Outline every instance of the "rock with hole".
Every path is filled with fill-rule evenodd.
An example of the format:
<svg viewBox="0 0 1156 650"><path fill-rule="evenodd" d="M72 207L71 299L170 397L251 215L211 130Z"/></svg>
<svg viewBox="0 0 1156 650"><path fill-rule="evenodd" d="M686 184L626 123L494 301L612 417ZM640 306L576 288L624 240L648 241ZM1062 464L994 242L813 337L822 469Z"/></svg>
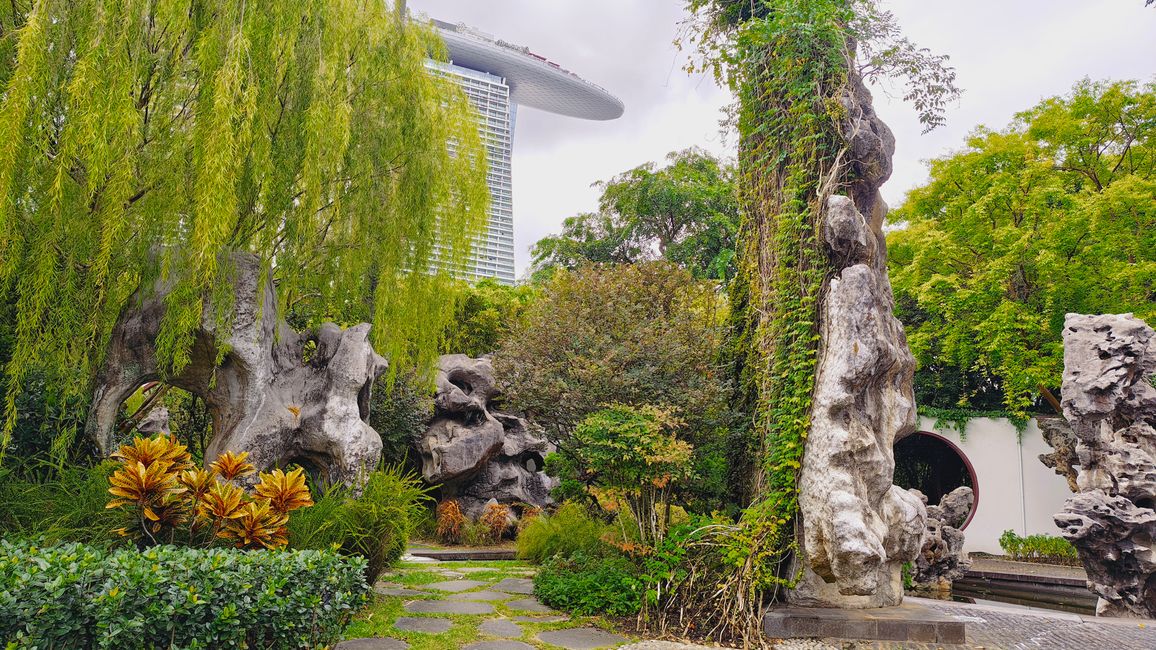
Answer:
<svg viewBox="0 0 1156 650"><path fill-rule="evenodd" d="M1156 331L1131 314L1098 316L1067 314L1063 333L1064 351L1062 406L1074 436L1078 462L1076 482L1079 492L1067 500L1063 511L1055 515L1055 522L1078 551L1088 576L1089 588L1099 597L1097 615L1156 618L1156 387Z"/></svg>
<svg viewBox="0 0 1156 650"><path fill-rule="evenodd" d="M229 331L218 331L217 306L207 298L199 327L194 332L189 361L179 372L163 377L167 383L202 397L211 415L214 434L205 451L206 463L226 451L249 452L248 461L262 471L296 462L308 468L320 482L354 484L378 463L382 448L380 436L367 422L372 384L386 368L386 361L375 352L369 341L370 324L364 323L345 329L331 323L303 333L296 332L282 319L268 270L254 254L238 253L222 257L234 287L227 306ZM157 352L157 340L174 282L159 278L153 285L139 289L114 325L102 366L98 372L86 432L105 456L113 452L119 443L116 427L120 404L143 384L163 379Z"/></svg>

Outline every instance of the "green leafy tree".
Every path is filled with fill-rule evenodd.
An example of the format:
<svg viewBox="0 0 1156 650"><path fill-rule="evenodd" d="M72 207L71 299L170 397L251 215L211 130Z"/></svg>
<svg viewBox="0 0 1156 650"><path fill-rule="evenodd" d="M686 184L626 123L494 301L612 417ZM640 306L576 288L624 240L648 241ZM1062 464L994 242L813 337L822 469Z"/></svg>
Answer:
<svg viewBox="0 0 1156 650"><path fill-rule="evenodd" d="M682 423L663 409L650 406L635 407L616 405L596 412L586 417L574 432L574 444L569 452L579 472L590 484L609 489L622 494L637 524L640 542L653 547L662 540L669 522L671 498L674 484L690 477L693 446L675 436Z"/></svg>
<svg viewBox="0 0 1156 650"><path fill-rule="evenodd" d="M466 285L458 292L453 316L446 328L442 350L449 354L465 354L472 357L477 357L495 352L503 338L520 323L526 310L538 294L538 289L531 285L506 286L493 279L484 279L473 285Z"/></svg>
<svg viewBox="0 0 1156 650"><path fill-rule="evenodd" d="M907 327L909 342L921 366L916 379L920 403L939 407L1002 408L1021 415L1039 405L1040 387L1058 388L1063 365L1062 330L1065 313L1131 313L1156 323L1156 84L1084 81L1064 97L1053 97L1020 114L1002 132L979 128L960 152L931 162L930 183L911 192L904 205L888 218L899 228L888 235L889 262L899 315Z"/></svg>
<svg viewBox="0 0 1156 650"><path fill-rule="evenodd" d="M163 365L175 372L188 363L194 329L210 296L220 331L227 331L231 284L226 251L252 251L268 261L281 305L304 321L372 319L374 346L399 368L432 359L449 312L445 279L426 274L437 242L447 265L463 260L471 238L483 224L487 198L483 150L464 95L426 69L427 56L444 50L431 29L402 22L387 2L176 0L158 3L140 0L21 0L0 6L0 302L14 304L4 377L6 396L5 440L17 421L17 398L32 372L43 372L52 391L83 395L113 324L132 292L161 276L173 285L157 345Z"/></svg>
<svg viewBox="0 0 1156 650"><path fill-rule="evenodd" d="M738 199L734 183L734 169L706 152L693 148L668 154L665 167L648 162L598 185L602 189L600 212L577 215L564 221L562 234L540 240L533 249L534 266L540 272L558 267L573 268L585 262L630 263L654 258L667 259L689 270L697 277L727 280L734 274L734 241L738 220Z"/></svg>
<svg viewBox="0 0 1156 650"><path fill-rule="evenodd" d="M678 435L695 447L695 474L717 473L721 438L733 415L723 400L726 390L717 361L723 332L724 309L713 283L695 280L689 272L663 260L629 265L587 265L572 271L559 270L529 307L524 320L507 336L494 359L495 373L508 403L537 422L564 451L576 445L573 433L586 417L610 404L637 406L650 405L667 411L685 423ZM718 499L718 495L696 495Z"/></svg>

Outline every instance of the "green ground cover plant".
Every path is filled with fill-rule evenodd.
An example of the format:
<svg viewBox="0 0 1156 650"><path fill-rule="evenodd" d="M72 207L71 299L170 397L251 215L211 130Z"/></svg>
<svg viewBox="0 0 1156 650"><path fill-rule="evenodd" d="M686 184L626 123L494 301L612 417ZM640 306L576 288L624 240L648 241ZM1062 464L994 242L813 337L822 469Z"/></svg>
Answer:
<svg viewBox="0 0 1156 650"><path fill-rule="evenodd" d="M1080 562L1076 549L1065 539L1061 537L1042 534L1035 534L1022 537L1010 529L1004 531L999 540L1000 546L1011 559L1019 561L1079 566Z"/></svg>
<svg viewBox="0 0 1156 650"><path fill-rule="evenodd" d="M244 551L229 549L197 549L160 546L140 551L133 549L106 550L75 543L46 547L0 540L0 636L19 648L281 648L288 649L321 647L338 641L351 617L366 601L365 560L319 551Z"/></svg>
<svg viewBox="0 0 1156 650"><path fill-rule="evenodd" d="M534 578L534 594L547 606L582 615L601 615L620 617L637 614L641 607L645 588L638 565L628 557L615 553L589 555L581 549L568 556L556 555L546 561Z"/></svg>

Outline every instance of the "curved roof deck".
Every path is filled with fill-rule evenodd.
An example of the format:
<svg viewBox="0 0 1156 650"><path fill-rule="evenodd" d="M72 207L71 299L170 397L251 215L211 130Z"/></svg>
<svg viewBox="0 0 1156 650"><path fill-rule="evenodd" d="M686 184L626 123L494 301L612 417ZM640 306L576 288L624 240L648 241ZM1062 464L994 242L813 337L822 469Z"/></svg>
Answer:
<svg viewBox="0 0 1156 650"><path fill-rule="evenodd" d="M620 117L624 111L624 103L604 89L583 79L525 48L490 38L467 27L434 20L434 24L445 42L452 64L504 77L511 93L511 101L517 104L571 117L594 120L611 120Z"/></svg>

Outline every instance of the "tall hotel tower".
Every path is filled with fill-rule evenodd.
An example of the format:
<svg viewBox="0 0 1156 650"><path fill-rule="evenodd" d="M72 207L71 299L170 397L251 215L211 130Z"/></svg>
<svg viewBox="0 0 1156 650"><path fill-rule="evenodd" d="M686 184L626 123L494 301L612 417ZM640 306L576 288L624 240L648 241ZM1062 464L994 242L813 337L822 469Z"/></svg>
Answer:
<svg viewBox="0 0 1156 650"><path fill-rule="evenodd" d="M571 117L593 120L612 120L624 114L624 104L608 92L523 47L513 45L467 27L433 20L447 47L450 63L430 62L431 67L454 80L464 90L477 113L488 160L487 181L491 195L487 230L474 244L471 263L462 275L471 281L492 277L507 285L515 282L511 159L517 107L521 105Z"/></svg>

